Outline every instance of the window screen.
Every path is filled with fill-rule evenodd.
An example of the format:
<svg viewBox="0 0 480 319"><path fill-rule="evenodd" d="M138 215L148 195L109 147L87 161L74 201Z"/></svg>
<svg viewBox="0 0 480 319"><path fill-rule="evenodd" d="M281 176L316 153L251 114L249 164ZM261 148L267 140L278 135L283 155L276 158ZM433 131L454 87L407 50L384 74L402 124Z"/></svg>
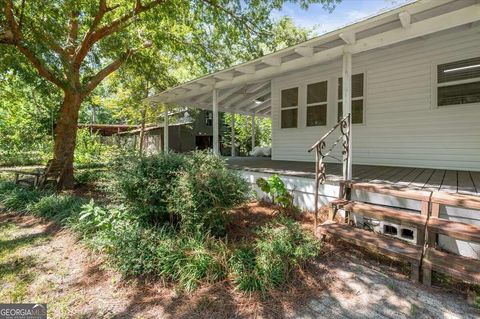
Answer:
<svg viewBox="0 0 480 319"><path fill-rule="evenodd" d="M458 105L476 103L480 103L480 57L437 65L437 106Z"/></svg>
<svg viewBox="0 0 480 319"><path fill-rule="evenodd" d="M306 126L322 126L327 124L327 105L328 85L328 81L324 81L307 85L307 111Z"/></svg>
<svg viewBox="0 0 480 319"><path fill-rule="evenodd" d="M360 124L364 123L364 73L352 75L352 124ZM343 105L342 101L343 97L343 79L339 77L338 82L338 101L339 99L337 114L337 120L340 121L343 117Z"/></svg>
<svg viewBox="0 0 480 319"><path fill-rule="evenodd" d="M298 121L298 87L287 89L281 91L281 128L296 128Z"/></svg>

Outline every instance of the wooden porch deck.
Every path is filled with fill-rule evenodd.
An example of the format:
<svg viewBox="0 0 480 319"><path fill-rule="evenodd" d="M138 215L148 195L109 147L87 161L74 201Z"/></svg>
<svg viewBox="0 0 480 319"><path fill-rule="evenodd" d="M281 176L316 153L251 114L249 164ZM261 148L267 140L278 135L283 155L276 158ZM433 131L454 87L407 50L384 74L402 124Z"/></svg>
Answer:
<svg viewBox="0 0 480 319"><path fill-rule="evenodd" d="M430 191L439 191L480 196L480 172L476 171L466 171L422 168L385 166L363 165L353 165L353 179L358 181L387 184L397 187ZM278 161L267 158L253 157L235 157L226 159L228 164L231 168L249 171L268 173L275 173L288 176L292 176L308 178L314 178L315 167L313 162ZM326 165L327 183L338 183L342 178L342 164L328 163Z"/></svg>

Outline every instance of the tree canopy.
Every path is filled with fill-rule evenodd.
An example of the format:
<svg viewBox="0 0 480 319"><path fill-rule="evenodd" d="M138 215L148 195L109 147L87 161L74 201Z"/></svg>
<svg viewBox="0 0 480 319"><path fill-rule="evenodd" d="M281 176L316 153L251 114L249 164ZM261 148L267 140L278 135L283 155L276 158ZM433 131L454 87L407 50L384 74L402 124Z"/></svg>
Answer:
<svg viewBox="0 0 480 319"><path fill-rule="evenodd" d="M38 82L44 91L57 87L56 94L63 95L63 102L59 103L55 125L54 162L63 168L59 187L71 187L73 183L73 156L77 130L76 126L82 105L91 98L93 91L110 75L124 65L131 65L131 70L143 71L145 85L160 91L173 83L169 79L173 66L180 65L191 77L216 70L244 60L262 55L276 47L272 31L275 24L270 17L271 10L282 8L284 0L266 1L192 0L60 0L56 1L46 0L27 1L23 0L0 0L0 80L5 81L5 74L13 74L29 83ZM327 8L332 8L338 0L292 0L305 8L312 3L321 3ZM152 74L166 81L150 81L146 70L154 70ZM138 72L131 71L137 78ZM174 75L173 81L178 80Z"/></svg>

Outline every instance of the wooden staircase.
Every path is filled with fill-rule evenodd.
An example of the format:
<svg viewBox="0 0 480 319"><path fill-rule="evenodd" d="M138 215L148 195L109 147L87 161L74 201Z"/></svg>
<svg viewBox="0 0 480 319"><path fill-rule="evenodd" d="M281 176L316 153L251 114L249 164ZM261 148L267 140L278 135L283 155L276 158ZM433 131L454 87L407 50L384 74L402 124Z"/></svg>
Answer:
<svg viewBox="0 0 480 319"><path fill-rule="evenodd" d="M316 234L323 239L328 235L348 242L410 263L411 267L411 279L417 283L422 278L424 284L431 285L431 270L447 274L457 279L476 284L480 284L480 260L456 255L450 252L442 251L439 246L438 234L465 241L480 243L480 226L445 219L441 212L444 206L460 208L470 210L480 217L480 198L472 196L447 194L438 192L428 192L397 188L387 185L347 181L342 183L340 193L342 198L330 202L329 220L317 227ZM373 197L384 196L396 203L406 203L400 207L390 207L369 202ZM345 213L340 222L334 222L335 217L340 210ZM363 198L354 198L359 194L363 194Z"/></svg>
<svg viewBox="0 0 480 319"><path fill-rule="evenodd" d="M477 258L469 258L440 250L440 235L476 243L480 243L480 226L448 219L443 213L449 208L465 210L475 216L474 220L480 220L480 197L399 188L384 184L352 182L351 137L351 114L348 114L310 148L309 152L315 151L315 232L322 240L327 236L333 236L359 246L378 251L389 256L398 258L409 262L412 269L411 277L413 281L420 281L421 271L424 284L431 285L431 270L445 273L455 278L480 285L480 266L479 253L475 253ZM330 202L329 220L321 225L317 225L319 206L318 208L319 186L326 181L326 169L324 158L331 157L343 163L343 180L340 184L339 199ZM327 138L337 131L341 131L330 147L327 148ZM337 145L342 145L342 159L335 157L332 152ZM334 222L335 216L340 209L345 212L342 222Z"/></svg>

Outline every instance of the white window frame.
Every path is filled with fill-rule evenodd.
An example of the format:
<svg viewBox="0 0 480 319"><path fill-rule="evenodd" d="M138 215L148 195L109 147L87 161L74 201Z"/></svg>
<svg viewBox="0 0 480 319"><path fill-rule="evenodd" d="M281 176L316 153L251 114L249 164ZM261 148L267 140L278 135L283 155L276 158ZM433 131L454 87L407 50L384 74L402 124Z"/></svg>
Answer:
<svg viewBox="0 0 480 319"><path fill-rule="evenodd" d="M279 122L278 124L280 129L285 130L293 129L297 129L299 128L300 112L300 105L301 85L295 85L291 86L282 88L279 89L279 99L280 97L279 105L280 107ZM297 88L297 104L296 106L286 107L282 107L282 92L286 90L293 89L293 88ZM284 110L291 110L296 108L297 112L297 123L296 127L285 127L287 128L282 127L282 114Z"/></svg>
<svg viewBox="0 0 480 319"><path fill-rule="evenodd" d="M366 118L367 98L366 94L367 82L367 72L364 70L357 70L356 72L352 72L352 76L360 74L363 74L363 93L362 97L360 97L352 98L352 102L358 100L363 100L363 122L361 123L355 123L352 125L359 126L365 126L366 124ZM336 116L335 118L337 124L339 115L338 108L338 103L343 102L343 96L342 98L338 98L338 80L343 77L340 75L336 77L335 98L336 96L335 111Z"/></svg>
<svg viewBox="0 0 480 319"><path fill-rule="evenodd" d="M305 95L305 127L308 128L323 127L328 126L328 116L329 112L328 108L329 96L329 88L330 82L328 78L327 79L321 80L317 80L305 83L304 87ZM308 104L308 86L312 84L321 83L323 82L327 82L327 98L325 102L321 102L313 103ZM326 118L325 125L319 125L309 126L307 125L308 119L308 107L313 106L323 106L321 105L325 105L326 109Z"/></svg>
<svg viewBox="0 0 480 319"><path fill-rule="evenodd" d="M470 79L454 81L442 83L438 84L438 75L437 73L438 65L454 62L470 59L474 58L479 57L479 54L471 54L467 55L459 55L443 59L440 59L432 63L431 68L431 109L442 109L454 107L457 108L480 107L480 102L475 103L457 104L453 104L438 106L438 88L448 86L471 83L480 81L480 77Z"/></svg>

